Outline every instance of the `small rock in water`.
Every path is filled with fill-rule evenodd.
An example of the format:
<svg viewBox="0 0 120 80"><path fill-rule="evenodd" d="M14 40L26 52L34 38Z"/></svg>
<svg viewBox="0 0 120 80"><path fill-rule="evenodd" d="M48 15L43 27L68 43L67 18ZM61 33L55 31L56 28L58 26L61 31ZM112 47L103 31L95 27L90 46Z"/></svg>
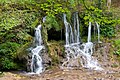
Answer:
<svg viewBox="0 0 120 80"><path fill-rule="evenodd" d="M104 80L104 78L94 78L94 80Z"/></svg>

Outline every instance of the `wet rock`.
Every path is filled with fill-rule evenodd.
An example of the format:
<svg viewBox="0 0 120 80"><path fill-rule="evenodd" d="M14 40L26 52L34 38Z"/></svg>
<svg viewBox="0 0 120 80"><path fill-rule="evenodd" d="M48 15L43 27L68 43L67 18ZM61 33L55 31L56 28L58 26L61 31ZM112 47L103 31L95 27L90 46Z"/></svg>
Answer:
<svg viewBox="0 0 120 80"><path fill-rule="evenodd" d="M43 53L42 55L43 63L45 66L49 65L51 63L51 59L47 53Z"/></svg>
<svg viewBox="0 0 120 80"><path fill-rule="evenodd" d="M1 74L2 74L1 70L0 73Z"/></svg>

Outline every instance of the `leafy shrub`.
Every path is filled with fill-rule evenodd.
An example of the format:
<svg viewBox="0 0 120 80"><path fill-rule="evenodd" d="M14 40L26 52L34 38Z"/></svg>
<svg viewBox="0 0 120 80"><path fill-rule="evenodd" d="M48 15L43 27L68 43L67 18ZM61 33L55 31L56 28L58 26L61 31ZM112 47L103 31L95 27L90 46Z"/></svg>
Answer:
<svg viewBox="0 0 120 80"><path fill-rule="evenodd" d="M0 66L2 70L11 69L16 69L17 68L17 64L13 62L14 61L8 58L4 57L0 59L1 64L0 65Z"/></svg>
<svg viewBox="0 0 120 80"><path fill-rule="evenodd" d="M20 45L14 42L8 42L0 44L0 65L1 69L4 69L2 70L7 69L16 69L16 62L15 64L14 60L16 56L16 52L17 50L20 46Z"/></svg>
<svg viewBox="0 0 120 80"><path fill-rule="evenodd" d="M106 37L111 37L115 36L115 25L117 24L118 20L115 20L113 17L112 13L109 13L102 10L94 6L89 6L91 7L87 7L85 11L85 13L84 11L81 17L84 19L84 25L88 25L89 22L94 22L92 23L97 22L100 26L101 34Z"/></svg>
<svg viewBox="0 0 120 80"><path fill-rule="evenodd" d="M111 25L106 25L108 24L104 25L101 25L100 30L101 30L101 34L106 37L111 37L115 36L115 28Z"/></svg>
<svg viewBox="0 0 120 80"><path fill-rule="evenodd" d="M120 56L120 39L114 41L114 45L115 49L114 54Z"/></svg>
<svg viewBox="0 0 120 80"><path fill-rule="evenodd" d="M47 28L47 30L51 30L49 29L53 28L57 30L60 30L61 28L58 23L55 16L48 16L47 15L45 24Z"/></svg>

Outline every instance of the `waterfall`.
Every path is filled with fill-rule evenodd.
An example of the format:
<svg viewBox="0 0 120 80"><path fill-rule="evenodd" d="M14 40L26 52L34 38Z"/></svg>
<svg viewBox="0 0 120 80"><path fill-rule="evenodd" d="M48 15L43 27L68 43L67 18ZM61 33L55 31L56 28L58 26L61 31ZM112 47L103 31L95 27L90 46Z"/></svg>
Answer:
<svg viewBox="0 0 120 80"><path fill-rule="evenodd" d="M68 23L66 18L66 14L62 14L64 15L64 22L66 30L65 36L66 34L66 45L69 45L70 43L74 43L74 39L72 27L71 27L70 23Z"/></svg>
<svg viewBox="0 0 120 80"><path fill-rule="evenodd" d="M98 43L101 43L100 38L100 27L98 23L96 22L95 21L97 28L98 32L97 30L98 34Z"/></svg>
<svg viewBox="0 0 120 80"><path fill-rule="evenodd" d="M69 35L70 39L70 42L68 43L74 43L74 39L72 27L69 23L69 28L67 29L70 29L70 33L69 31L70 37Z"/></svg>
<svg viewBox="0 0 120 80"><path fill-rule="evenodd" d="M36 74L42 73L44 68L42 63L42 59L40 55L41 54L41 50L45 47L42 45L42 40L41 31L41 27L43 26L39 25L38 25L36 29L35 27L35 40L34 38L35 42L35 48L34 48L31 50L32 54L32 59L30 69L31 67L31 73Z"/></svg>
<svg viewBox="0 0 120 80"><path fill-rule="evenodd" d="M88 33L88 42L91 42L91 22L89 22Z"/></svg>
<svg viewBox="0 0 120 80"><path fill-rule="evenodd" d="M78 21L76 21L76 14L74 14L74 30L75 42L77 42L77 41L76 37L77 39L76 35L77 37L77 33L76 26Z"/></svg>
<svg viewBox="0 0 120 80"><path fill-rule="evenodd" d="M80 31L79 26L80 28L79 23L78 14L76 14L76 18L77 22L76 25L77 23L77 43L81 42L80 41Z"/></svg>
<svg viewBox="0 0 120 80"><path fill-rule="evenodd" d="M36 27L35 30L35 36L36 46L41 46L42 45L42 41L41 30L41 25L38 25L37 29Z"/></svg>
<svg viewBox="0 0 120 80"><path fill-rule="evenodd" d="M74 17L74 25L72 30L72 26L71 28L70 23L67 22L66 16L64 13L63 17L64 15L64 23L66 31L65 33L66 39L65 51L66 53L66 59L63 63L61 67L63 69L65 67L70 68L70 69L74 66L75 62L73 62L77 59L79 59L79 63L80 61L82 66L83 67L96 70L102 70L102 69L99 65L96 59L95 60L92 56L93 50L92 52L93 47L93 43L91 41L91 22L89 22L88 33L88 41L87 43L79 44L81 43L80 40L81 42L79 27L80 27L79 24L78 14L75 14ZM74 39L73 41L75 42L70 42L72 37L72 39ZM74 37L73 35L74 32Z"/></svg>
<svg viewBox="0 0 120 80"><path fill-rule="evenodd" d="M66 30L65 28L66 32L65 30L66 34L65 32L66 40L66 45L70 44L69 43L69 32L68 23L66 19L66 15L64 14L63 13L64 18L64 22L65 26Z"/></svg>
<svg viewBox="0 0 120 80"><path fill-rule="evenodd" d="M46 17L48 16L43 17L43 21L42 19L43 23L46 21Z"/></svg>
<svg viewBox="0 0 120 80"><path fill-rule="evenodd" d="M75 43L79 43L80 41L80 33L79 24L78 13L74 13L74 41Z"/></svg>
<svg viewBox="0 0 120 80"><path fill-rule="evenodd" d="M97 60L92 57L93 49L93 43L91 41L91 22L89 22L88 33L88 42L81 45L85 46L84 47L83 52L81 53L85 53L85 55L86 59L85 59L87 63L87 64L84 65L84 67L96 70L103 70L99 65L97 61Z"/></svg>

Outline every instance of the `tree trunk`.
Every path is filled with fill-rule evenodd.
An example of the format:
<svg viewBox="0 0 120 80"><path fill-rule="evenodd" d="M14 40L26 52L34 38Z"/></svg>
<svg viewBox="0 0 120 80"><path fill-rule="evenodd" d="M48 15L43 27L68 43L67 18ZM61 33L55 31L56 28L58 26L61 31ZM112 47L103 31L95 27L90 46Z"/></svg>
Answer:
<svg viewBox="0 0 120 80"><path fill-rule="evenodd" d="M107 0L107 7L110 12L111 0Z"/></svg>

